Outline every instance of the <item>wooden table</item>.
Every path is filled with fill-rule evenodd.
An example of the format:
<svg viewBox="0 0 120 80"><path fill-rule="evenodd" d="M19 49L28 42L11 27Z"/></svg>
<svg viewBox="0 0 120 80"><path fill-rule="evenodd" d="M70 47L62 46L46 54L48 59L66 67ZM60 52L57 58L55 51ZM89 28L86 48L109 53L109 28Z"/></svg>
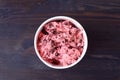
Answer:
<svg viewBox="0 0 120 80"><path fill-rule="evenodd" d="M120 0L0 0L0 80L120 80ZM71 17L79 21L84 27L87 33L89 41L89 44L87 52L84 58L75 66L71 68L63 70L58 70L52 69L43 64L38 58L35 53L33 44L34 38L35 33L40 24L47 19L54 16L59 16L57 15L67 16Z"/></svg>

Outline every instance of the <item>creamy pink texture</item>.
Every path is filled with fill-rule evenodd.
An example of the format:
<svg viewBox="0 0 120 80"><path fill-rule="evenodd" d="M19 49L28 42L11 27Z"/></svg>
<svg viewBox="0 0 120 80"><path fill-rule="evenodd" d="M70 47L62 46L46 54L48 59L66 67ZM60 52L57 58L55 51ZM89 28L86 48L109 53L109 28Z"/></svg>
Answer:
<svg viewBox="0 0 120 80"><path fill-rule="evenodd" d="M56 20L54 21L48 22L48 23L44 25L42 30L39 34L37 42L37 47L41 57L47 62L51 64L52 65L61 66L65 66L70 65L78 60L78 59L82 53L84 45L84 39L82 31L84 30L80 29L82 30L79 29L69 21L67 20Z"/></svg>

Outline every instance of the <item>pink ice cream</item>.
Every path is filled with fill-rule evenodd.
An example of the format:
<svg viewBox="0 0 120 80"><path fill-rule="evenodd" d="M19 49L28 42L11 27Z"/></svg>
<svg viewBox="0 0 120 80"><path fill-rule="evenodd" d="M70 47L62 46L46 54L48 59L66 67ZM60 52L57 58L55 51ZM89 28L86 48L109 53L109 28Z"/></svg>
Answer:
<svg viewBox="0 0 120 80"><path fill-rule="evenodd" d="M78 59L81 55L83 50L84 44L84 42L82 30L81 30L78 28L68 20L57 20L49 22L43 26L43 28L39 34L37 41L37 47L41 57L47 62L51 64L51 65L60 66L67 66L72 64L78 60Z"/></svg>

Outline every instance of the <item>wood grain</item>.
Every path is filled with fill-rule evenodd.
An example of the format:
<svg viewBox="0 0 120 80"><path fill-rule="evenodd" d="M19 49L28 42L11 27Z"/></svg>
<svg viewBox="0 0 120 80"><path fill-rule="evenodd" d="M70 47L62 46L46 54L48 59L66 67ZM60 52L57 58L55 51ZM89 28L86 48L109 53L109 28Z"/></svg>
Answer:
<svg viewBox="0 0 120 80"><path fill-rule="evenodd" d="M120 0L18 0L0 0L0 80L76 80L74 79L81 80L89 80L87 79L94 80L120 80L120 35L119 37L120 31ZM33 44L34 38L35 33L40 24L45 20L49 18L55 16L59 16L57 15L69 16L75 19L83 25L87 33L89 41L89 44L87 52L85 56L82 61L75 66L71 68L63 70L58 70L52 69L43 64L38 58L35 53Z"/></svg>

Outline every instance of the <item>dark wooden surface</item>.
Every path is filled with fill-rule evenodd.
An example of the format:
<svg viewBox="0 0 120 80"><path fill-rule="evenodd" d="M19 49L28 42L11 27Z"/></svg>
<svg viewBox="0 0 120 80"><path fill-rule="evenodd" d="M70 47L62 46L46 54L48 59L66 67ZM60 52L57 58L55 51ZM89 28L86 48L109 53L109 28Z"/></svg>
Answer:
<svg viewBox="0 0 120 80"><path fill-rule="evenodd" d="M0 0L0 80L120 80L120 0ZM43 64L38 58L35 53L33 43L35 33L40 24L45 20L53 16L59 16L57 15L69 16L76 19L77 20L83 25L87 33L89 41L89 46L86 54L82 61L75 66L71 68L63 70L58 70L52 69Z"/></svg>

